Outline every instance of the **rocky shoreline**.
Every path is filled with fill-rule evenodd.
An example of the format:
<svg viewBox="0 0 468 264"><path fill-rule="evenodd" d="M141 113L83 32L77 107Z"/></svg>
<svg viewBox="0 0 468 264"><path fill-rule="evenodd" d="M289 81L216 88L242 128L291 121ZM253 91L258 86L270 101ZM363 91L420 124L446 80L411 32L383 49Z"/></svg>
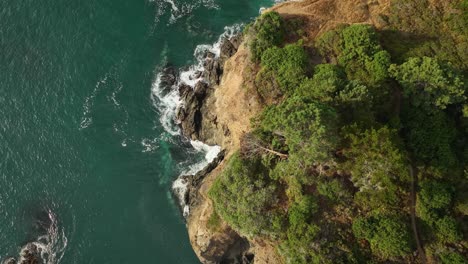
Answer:
<svg viewBox="0 0 468 264"><path fill-rule="evenodd" d="M230 135L230 131L228 127L219 123L218 118L214 110L216 101L215 91L219 88L225 69L225 64L238 50L242 41L241 33L229 38L220 39L219 55L207 50L203 56L203 71L197 71L191 75L191 80L198 80L193 87L182 82L178 82L178 71L171 67L166 67L161 74L161 84L165 87L177 87L181 102L176 111L176 120L180 127L183 136L190 140L197 140L210 145L220 145L222 149L214 160L194 175L185 175L178 177L187 187L180 203L189 207L190 215L185 215L190 234L191 227L201 228L197 222L199 209L211 203L201 192L202 185L206 177L217 172L213 172L223 161L228 151L223 144ZM237 263L242 264L253 263L254 256L249 250L250 246L248 240L242 237L229 227L224 225L222 229L214 234L209 234L206 246L202 248L197 244L192 243L193 248L202 263Z"/></svg>

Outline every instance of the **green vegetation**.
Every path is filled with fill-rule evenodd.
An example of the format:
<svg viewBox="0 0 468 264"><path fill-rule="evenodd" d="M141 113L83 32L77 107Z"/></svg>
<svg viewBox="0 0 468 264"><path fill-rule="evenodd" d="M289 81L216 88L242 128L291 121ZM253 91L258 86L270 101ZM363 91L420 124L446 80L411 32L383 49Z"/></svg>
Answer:
<svg viewBox="0 0 468 264"><path fill-rule="evenodd" d="M342 25L319 36L313 44L303 37L299 42L285 43L286 28L294 24L284 20L275 12L263 14L246 32L253 61L254 87L265 109L251 121L253 130L241 138L241 151L231 157L221 176L217 178L209 194L214 203L217 215L242 235L273 241L286 263L418 263L416 243L411 224L412 194L416 196L416 221L426 256L434 263L466 263L467 245L465 235L467 229L468 132L467 73L462 47L467 47L466 28L468 1L456 1L448 6L466 12L456 18L442 7L429 13L426 0L411 1L393 0L388 28L378 32L371 25ZM312 48L320 53L324 63L314 65L310 56ZM452 43L455 50L443 54ZM405 30L414 33L413 37L403 34ZM396 44L395 37L402 39Z"/></svg>
<svg viewBox="0 0 468 264"><path fill-rule="evenodd" d="M274 231L272 224L273 214L268 206L276 201L275 186L270 183L266 174L265 169L259 160L242 160L238 155L234 155L231 159L227 168L212 187L209 194L215 202L215 206L216 212L235 229L242 230L244 234L251 236L263 234L267 234Z"/></svg>
<svg viewBox="0 0 468 264"><path fill-rule="evenodd" d="M400 217L392 215L379 215L375 217L358 218L353 222L352 229L357 238L365 238L370 244L372 251L385 258L404 256L411 252L411 247L410 243L411 239L408 225Z"/></svg>
<svg viewBox="0 0 468 264"><path fill-rule="evenodd" d="M435 59L429 57L417 58L409 58L408 61L398 66L394 65L389 69L392 75L401 85L403 89L403 94L410 99L411 103L416 107L421 107L427 111L432 111L435 109L445 109L451 105L464 103L467 98L465 94L467 86L463 83L462 78L455 70L447 66L442 65Z"/></svg>
<svg viewBox="0 0 468 264"><path fill-rule="evenodd" d="M269 12L262 15L253 25L249 27L247 31L251 31L253 38L250 43L250 48L252 55L252 59L256 61L260 60L263 54L267 49L272 47L281 45L283 43L285 34L284 26L284 22L280 15L275 12Z"/></svg>

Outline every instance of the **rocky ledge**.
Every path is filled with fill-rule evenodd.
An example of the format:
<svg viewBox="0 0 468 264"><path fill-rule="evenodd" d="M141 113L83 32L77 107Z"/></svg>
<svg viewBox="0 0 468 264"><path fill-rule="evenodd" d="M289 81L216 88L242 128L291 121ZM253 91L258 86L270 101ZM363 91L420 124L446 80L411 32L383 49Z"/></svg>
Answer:
<svg viewBox="0 0 468 264"><path fill-rule="evenodd" d="M219 129L217 121L217 117L212 110L212 106L216 99L213 97L214 91L219 85L224 71L224 64L230 57L234 55L239 47L241 40L241 36L236 36L229 39L223 38L221 41L219 56L211 52L207 51L204 55L203 62L204 70L194 73L192 78L200 80L192 87L183 83L179 84L178 90L181 98L182 104L177 110L176 117L181 126L183 135L192 140L199 140L208 144L212 145L220 143L219 136ZM228 133L224 127L223 134Z"/></svg>
<svg viewBox="0 0 468 264"><path fill-rule="evenodd" d="M219 110L216 106L217 99L215 94L220 87L226 63L239 49L241 42L241 36L221 39L220 50L218 55L208 51L203 55L203 71L196 72L191 76L192 80L198 80L193 87L178 81L176 71L168 67L161 74L161 83L167 87L177 88L181 99L181 104L176 111L176 118L185 137L191 140L198 140L211 145L219 145L225 148L224 142L231 134L226 122L220 122ZM187 191L182 202L190 207L190 214L187 218L187 224L192 245L201 262L210 264L219 263L245 264L253 263L254 255L249 251L250 247L248 240L242 237L224 223L217 230L213 230L208 227L208 220L213 213L212 204L206 194L212 181L221 170L220 165L228 151L222 150L216 159L201 171L192 176L182 176L182 180L187 183Z"/></svg>

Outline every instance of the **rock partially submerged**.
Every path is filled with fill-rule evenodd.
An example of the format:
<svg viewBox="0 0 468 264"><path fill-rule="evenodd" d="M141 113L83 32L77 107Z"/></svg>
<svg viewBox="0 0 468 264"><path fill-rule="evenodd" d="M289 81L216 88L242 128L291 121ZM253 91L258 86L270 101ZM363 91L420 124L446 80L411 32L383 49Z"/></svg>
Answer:
<svg viewBox="0 0 468 264"><path fill-rule="evenodd" d="M177 84L178 76L178 72L176 68L171 66L172 65L166 65L163 69L160 74L160 85L165 89L170 89Z"/></svg>
<svg viewBox="0 0 468 264"><path fill-rule="evenodd" d="M184 195L184 199L183 204L187 205L190 207L196 206L199 202L199 194L198 190L203 180L210 172L214 170L225 157L225 150L222 150L213 161L206 166L200 171L193 175L184 175L180 177L187 185L187 190Z"/></svg>
<svg viewBox="0 0 468 264"><path fill-rule="evenodd" d="M196 72L194 78L202 77L202 80L199 81L192 87L184 83L179 84L179 94L182 102L181 106L177 109L176 118L180 125L184 136L192 140L198 140L212 144L214 144L216 140L213 138L214 132L217 128L216 117L210 110L210 104L214 102L213 96L215 88L219 85L224 69L224 64L229 58L235 54L240 45L241 37L236 36L228 39L224 38L221 40L219 56L211 52L207 51L204 56L203 68L203 72Z"/></svg>

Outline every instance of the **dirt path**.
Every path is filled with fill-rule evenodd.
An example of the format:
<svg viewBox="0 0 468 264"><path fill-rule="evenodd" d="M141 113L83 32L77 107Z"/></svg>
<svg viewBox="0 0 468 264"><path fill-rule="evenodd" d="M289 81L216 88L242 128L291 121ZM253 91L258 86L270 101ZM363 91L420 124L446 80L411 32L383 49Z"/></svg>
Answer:
<svg viewBox="0 0 468 264"><path fill-rule="evenodd" d="M412 227L414 235L415 240L417 245L418 254L421 260L421 263L425 264L428 262L427 261L423 247L421 242L420 239L416 222L416 214L415 210L416 202L416 192L417 180L417 176L415 177L414 173L414 169L412 165L409 166L409 167L411 179L411 203L410 208Z"/></svg>

